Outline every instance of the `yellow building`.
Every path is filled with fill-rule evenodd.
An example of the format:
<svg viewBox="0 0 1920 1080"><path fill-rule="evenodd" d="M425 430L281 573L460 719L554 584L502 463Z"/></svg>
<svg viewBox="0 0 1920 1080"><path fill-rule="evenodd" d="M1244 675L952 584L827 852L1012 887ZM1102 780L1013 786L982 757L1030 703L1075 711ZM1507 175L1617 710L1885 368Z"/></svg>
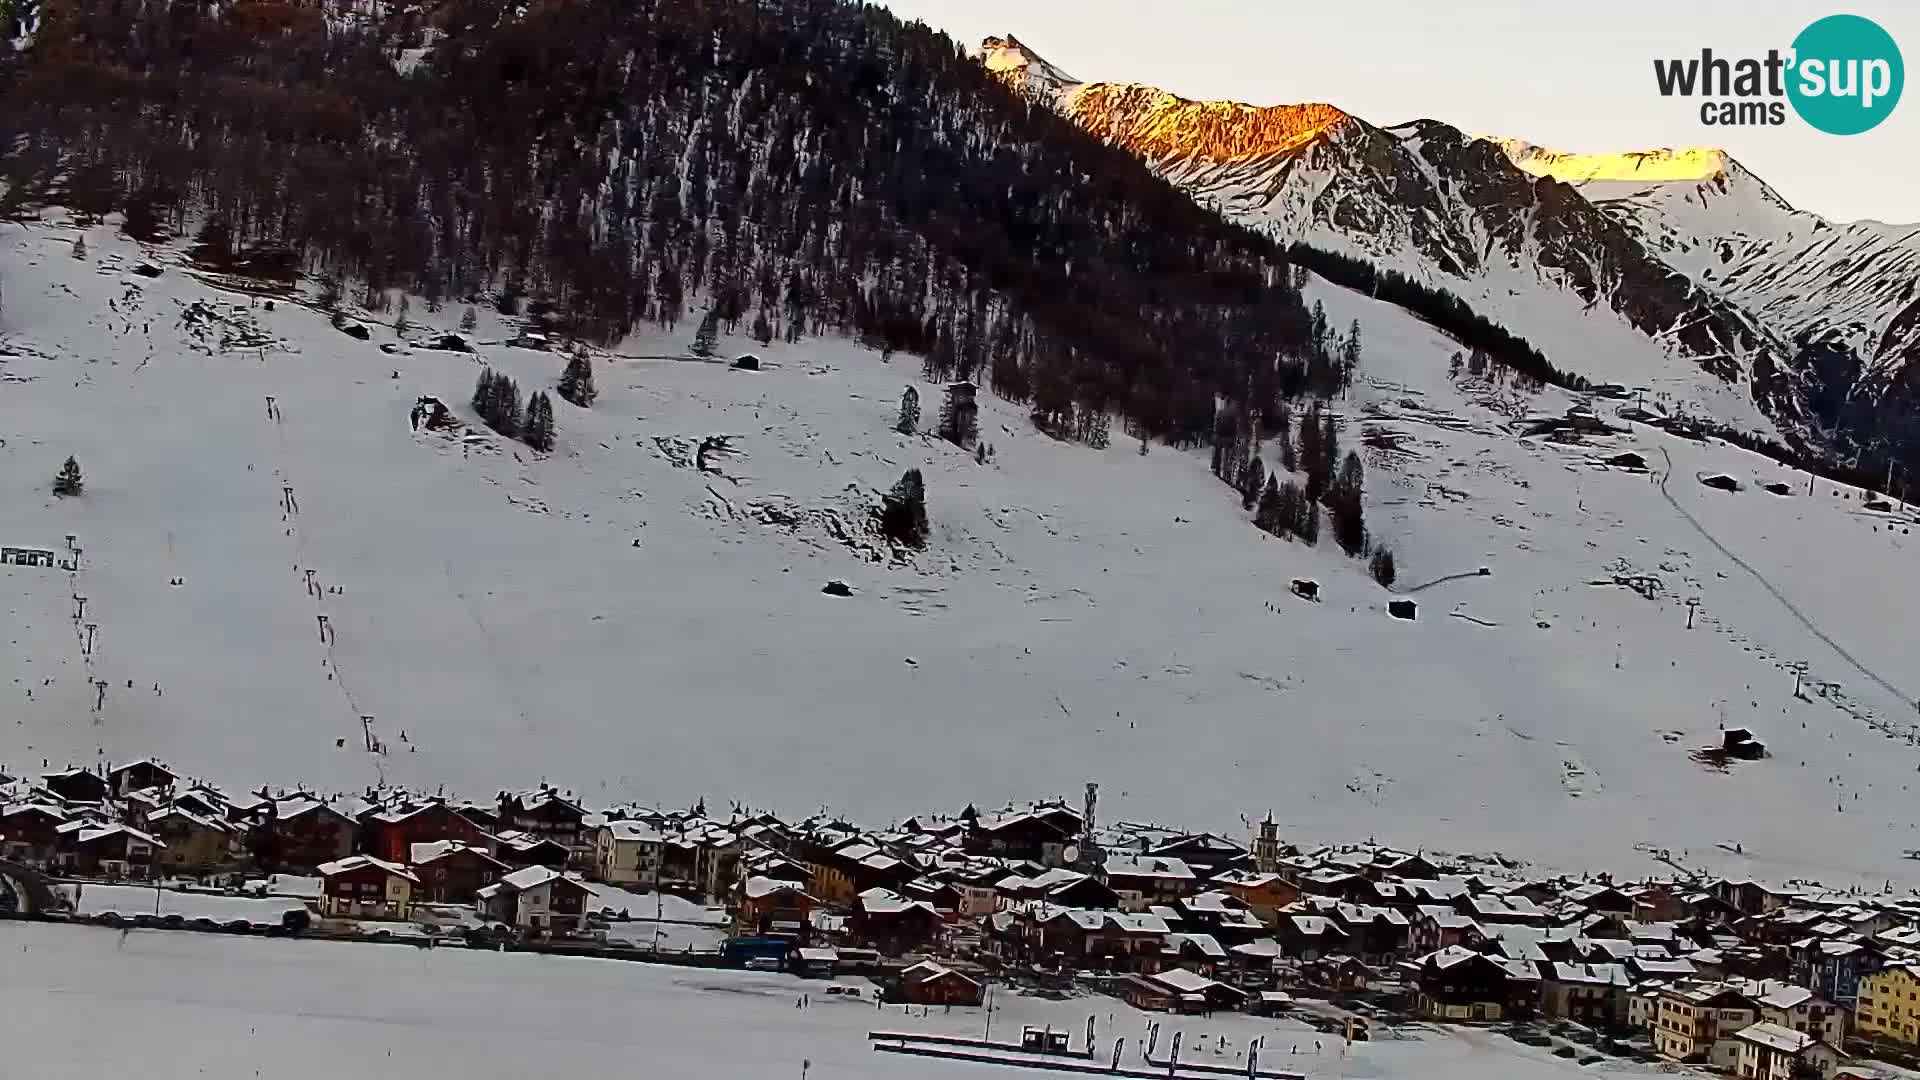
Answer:
<svg viewBox="0 0 1920 1080"><path fill-rule="evenodd" d="M1860 980L1855 1017L1856 1030L1864 1037L1911 1044L1920 1043L1920 973L1920 964L1893 964Z"/></svg>

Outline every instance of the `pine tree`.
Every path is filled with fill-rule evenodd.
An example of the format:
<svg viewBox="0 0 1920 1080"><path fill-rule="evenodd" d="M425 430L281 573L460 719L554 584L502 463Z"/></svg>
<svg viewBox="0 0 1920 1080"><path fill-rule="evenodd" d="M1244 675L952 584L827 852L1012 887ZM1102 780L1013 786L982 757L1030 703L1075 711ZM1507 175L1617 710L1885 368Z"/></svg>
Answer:
<svg viewBox="0 0 1920 1080"><path fill-rule="evenodd" d="M920 420L920 409L919 396L916 389L910 386L903 391L895 430L904 435L916 434Z"/></svg>
<svg viewBox="0 0 1920 1080"><path fill-rule="evenodd" d="M1309 499L1304 501L1305 510L1299 533L1302 540L1309 545L1316 545L1319 537L1319 504L1315 501Z"/></svg>
<svg viewBox="0 0 1920 1080"><path fill-rule="evenodd" d="M1335 541L1350 556L1359 556L1367 546L1363 504L1364 470L1358 455L1350 450L1344 458L1338 474L1333 480L1325 499L1329 515L1329 521Z"/></svg>
<svg viewBox="0 0 1920 1080"><path fill-rule="evenodd" d="M701 321L690 349L691 355L703 359L713 359L718 353L719 317L718 311L710 307Z"/></svg>
<svg viewBox="0 0 1920 1080"><path fill-rule="evenodd" d="M557 391L562 398L579 407L590 408L596 399L597 394L591 362L583 351L577 351L570 357L557 386Z"/></svg>
<svg viewBox="0 0 1920 1080"><path fill-rule="evenodd" d="M1267 479L1263 463L1258 455L1249 458L1241 473L1240 487L1243 498L1243 509L1249 511L1253 510L1267 484Z"/></svg>
<svg viewBox="0 0 1920 1080"><path fill-rule="evenodd" d="M764 309L757 312L751 329L752 337L762 345L767 345L772 342L774 335L773 330Z"/></svg>
<svg viewBox="0 0 1920 1080"><path fill-rule="evenodd" d="M71 252L74 259L85 259L87 252L86 245L83 237L76 237L73 242Z"/></svg>
<svg viewBox="0 0 1920 1080"><path fill-rule="evenodd" d="M493 429L499 433L510 437L517 434L523 421L520 393L516 382L508 377L501 375L498 380L498 391L496 411L498 420Z"/></svg>
<svg viewBox="0 0 1920 1080"><path fill-rule="evenodd" d="M1278 486L1276 511L1274 517L1275 535L1299 535L1303 532L1307 501L1303 490L1298 483L1289 479Z"/></svg>
<svg viewBox="0 0 1920 1080"><path fill-rule="evenodd" d="M1361 361L1361 330L1357 318L1352 323L1342 351L1342 372L1343 386L1349 385Z"/></svg>
<svg viewBox="0 0 1920 1080"><path fill-rule="evenodd" d="M84 483L82 474L76 459L71 456L64 462L53 483L53 492L56 496L65 497L79 496L83 493Z"/></svg>
<svg viewBox="0 0 1920 1080"><path fill-rule="evenodd" d="M909 469L883 499L881 514L881 532L896 543L915 548L924 546L928 532L928 521L925 499L924 483L920 469Z"/></svg>
<svg viewBox="0 0 1920 1080"><path fill-rule="evenodd" d="M1382 548L1375 551L1370 561L1369 568L1371 575L1381 586L1391 589L1395 582L1397 575L1394 555L1391 549Z"/></svg>
<svg viewBox="0 0 1920 1080"><path fill-rule="evenodd" d="M1263 531L1273 535L1279 535L1285 530L1284 509L1283 502L1275 476L1269 475L1264 488L1257 502L1254 523Z"/></svg>
<svg viewBox="0 0 1920 1080"><path fill-rule="evenodd" d="M975 388L971 383L957 382L948 386L942 405L937 433L939 438L962 447L972 446L977 440L977 404L975 400Z"/></svg>
<svg viewBox="0 0 1920 1080"><path fill-rule="evenodd" d="M1292 430L1292 419L1291 414L1283 405L1278 414L1278 438L1281 467L1289 473L1296 471L1297 461Z"/></svg>
<svg viewBox="0 0 1920 1080"><path fill-rule="evenodd" d="M397 314L393 324L393 329L397 337L403 336L408 332L410 324L408 318L410 307L408 298L403 294L401 298Z"/></svg>
<svg viewBox="0 0 1920 1080"><path fill-rule="evenodd" d="M552 450L554 443L554 422L551 400L545 392L536 392L529 400L522 435L523 441L534 450L545 453Z"/></svg>
<svg viewBox="0 0 1920 1080"><path fill-rule="evenodd" d="M477 312L473 306L467 306L464 310L459 323L460 328L463 332L472 333L477 327Z"/></svg>
<svg viewBox="0 0 1920 1080"><path fill-rule="evenodd" d="M496 373L490 368L484 368L478 378L471 402L473 410L480 418L491 426L496 413L498 396Z"/></svg>

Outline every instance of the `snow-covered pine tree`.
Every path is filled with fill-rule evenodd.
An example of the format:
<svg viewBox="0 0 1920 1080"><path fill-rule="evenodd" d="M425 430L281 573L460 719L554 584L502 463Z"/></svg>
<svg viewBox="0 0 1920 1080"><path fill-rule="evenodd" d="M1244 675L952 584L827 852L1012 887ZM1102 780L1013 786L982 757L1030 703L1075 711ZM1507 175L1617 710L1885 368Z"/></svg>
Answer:
<svg viewBox="0 0 1920 1080"><path fill-rule="evenodd" d="M1283 504L1275 476L1269 474L1264 488L1258 500L1254 523L1263 531L1273 535L1280 535L1285 529Z"/></svg>
<svg viewBox="0 0 1920 1080"><path fill-rule="evenodd" d="M577 351L569 359L557 386L557 391L562 398L579 407L588 408L592 406L597 397L591 362L583 351Z"/></svg>
<svg viewBox="0 0 1920 1080"><path fill-rule="evenodd" d="M76 459L70 455L64 463L53 482L53 494L62 497L72 497L81 495L84 489L84 480Z"/></svg>
<svg viewBox="0 0 1920 1080"><path fill-rule="evenodd" d="M553 412L550 397L544 391L534 393L528 403L522 434L523 441L534 450L544 453L552 451L555 434Z"/></svg>
<svg viewBox="0 0 1920 1080"><path fill-rule="evenodd" d="M903 391L900 405L900 409L895 428L900 434L911 435L916 434L920 420L920 407L919 396L916 389L910 386Z"/></svg>
<svg viewBox="0 0 1920 1080"><path fill-rule="evenodd" d="M1391 549L1381 548L1374 552L1369 565L1371 576L1382 586L1390 589L1395 582L1397 575L1394 554Z"/></svg>
<svg viewBox="0 0 1920 1080"><path fill-rule="evenodd" d="M492 426L496 414L498 397L496 373L490 368L484 368L478 378L471 403L475 413L485 422Z"/></svg>
<svg viewBox="0 0 1920 1080"><path fill-rule="evenodd" d="M712 359L718 355L719 317L717 309L710 307L702 319L690 348L691 355L704 359Z"/></svg>
<svg viewBox="0 0 1920 1080"><path fill-rule="evenodd" d="M1252 511L1266 486L1267 480L1264 464L1258 455L1249 458L1241 472L1240 486L1244 510Z"/></svg>
<svg viewBox="0 0 1920 1080"><path fill-rule="evenodd" d="M499 433L510 437L517 434L523 421L523 417L520 393L516 382L505 375L499 375L497 381L496 423L492 426Z"/></svg>
<svg viewBox="0 0 1920 1080"><path fill-rule="evenodd" d="M924 481L920 469L909 469L883 499L881 514L881 527L883 534L898 544L916 548L924 546L928 532L928 520L925 499Z"/></svg>

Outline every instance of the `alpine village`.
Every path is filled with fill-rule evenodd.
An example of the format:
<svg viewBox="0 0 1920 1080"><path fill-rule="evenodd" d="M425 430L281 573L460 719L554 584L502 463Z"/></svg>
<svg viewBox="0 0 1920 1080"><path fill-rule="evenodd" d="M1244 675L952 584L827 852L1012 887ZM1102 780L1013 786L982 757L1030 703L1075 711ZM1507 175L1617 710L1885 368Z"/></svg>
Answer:
<svg viewBox="0 0 1920 1080"><path fill-rule="evenodd" d="M1096 823L1097 784L1078 806L1064 800L910 818L882 831L824 817L795 822L745 809L593 807L549 784L479 802L386 792L375 800L295 791L237 793L187 779L152 759L0 779L0 910L5 916L193 932L276 935L562 954L785 973L800 981L864 975L877 1007L991 1007L990 990L1057 997L1106 995L1148 1012L1288 1014L1344 1040L1365 1040L1406 1024L1480 1025L1584 1063L1615 1057L1682 1064L1743 1077L1880 1080L1920 1061L1920 898L1700 877L1661 851L1671 876L1628 882L1599 871L1579 879L1530 877L1496 856L1445 857L1369 843L1303 849L1287 842L1269 815L1240 838L1132 822Z"/></svg>

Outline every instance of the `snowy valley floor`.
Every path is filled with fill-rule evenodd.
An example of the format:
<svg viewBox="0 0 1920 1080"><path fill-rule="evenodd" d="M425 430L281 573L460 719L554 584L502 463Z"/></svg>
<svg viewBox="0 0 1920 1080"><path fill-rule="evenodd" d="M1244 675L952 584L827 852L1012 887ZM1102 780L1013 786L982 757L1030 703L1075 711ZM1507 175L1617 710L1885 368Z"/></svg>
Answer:
<svg viewBox="0 0 1920 1080"><path fill-rule="evenodd" d="M1421 604L1418 622L1396 622L1362 562L1262 536L1196 453L1116 439L1105 452L1046 439L1017 407L982 394L981 430L996 461L892 428L903 388L918 387L929 423L939 409L916 361L822 340L765 349L762 372L633 357L683 351L694 324L597 358L600 402L587 412L558 401L557 452L542 457L475 427L465 438L412 430L408 411L428 394L462 415L483 362L539 389L558 376L560 357L506 346L511 330L483 311L475 356L422 347L461 313L415 311L404 341L381 315L364 342L284 299L272 310L195 277L172 251L143 252L105 226L87 231L87 258L70 257L74 228L52 221L0 227L0 544L84 549L79 573L0 567L0 761L13 773L155 754L213 782L355 792L382 782L481 798L546 779L593 803L748 804L800 817L826 805L868 824L1102 784L1102 815L1246 836L1245 820L1272 811L1295 842L1378 839L1440 851L1493 851L1549 869L1665 870L1655 851L1691 867L1842 883L1920 882L1912 786L1920 781L1910 644L1920 593L1911 523L1731 448L1688 444L1641 426L1584 448L1518 439L1494 392L1448 379L1452 343L1395 309L1315 283L1336 327L1360 319L1367 348L1342 439L1401 446L1368 451L1369 526L1399 553L1401 591ZM908 467L925 470L934 536L911 567L874 562L867 511ZM1725 726L1751 726L1774 756L1720 773L1690 759ZM70 453L87 473L84 498L54 499L48 482ZM1601 468L1594 461L1630 449L1649 458L1652 474ZM97 634L91 656L73 617L78 593ZM694 448L719 435L728 449L698 471ZM1320 581L1322 604L1289 595L1294 577ZM1573 400L1552 391L1525 405L1560 414ZM1734 476L1739 493L1701 486L1708 473ZM1793 698L1793 664L1806 664L1807 699Z"/></svg>
<svg viewBox="0 0 1920 1080"><path fill-rule="evenodd" d="M405 946L343 944L136 930L125 935L94 928L0 922L0 1047L5 1047L8 1075L46 1075L68 1080L184 1080L201 1077L325 1080L358 1075L416 1075L476 1080L568 1075L749 1080L799 1076L806 1060L811 1080L877 1080L882 1077L994 1080L1058 1074L878 1055L869 1048L865 1032L876 1029L981 1035L986 1015L978 1009L935 1010L925 1019L823 995L824 984L785 976ZM1268 1037L1263 1066L1358 1080L1543 1080L1557 1076L1653 1076L1651 1068L1584 1069L1485 1032L1409 1028L1410 1038L1357 1044L1342 1058L1335 1039L1290 1021L1231 1016L1208 1019L1159 1016L1166 1040L1183 1029L1186 1041L1214 1045L1221 1034L1240 1051L1252 1037ZM1002 994L995 997L994 1038L1015 1038L1024 1023L1083 1032L1087 1016L1096 1016L1099 1043L1140 1036L1150 1018L1106 997L1055 1002ZM1233 1064L1231 1050L1203 1062ZM801 993L810 994L811 1008L794 1007Z"/></svg>

